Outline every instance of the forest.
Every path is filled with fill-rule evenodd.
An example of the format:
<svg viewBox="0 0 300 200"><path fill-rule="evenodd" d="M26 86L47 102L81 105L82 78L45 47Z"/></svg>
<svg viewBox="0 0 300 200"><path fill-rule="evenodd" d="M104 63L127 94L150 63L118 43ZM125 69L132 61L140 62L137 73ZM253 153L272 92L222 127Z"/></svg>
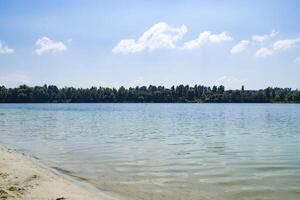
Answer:
<svg viewBox="0 0 300 200"><path fill-rule="evenodd" d="M240 90L225 90L225 87L221 85L209 87L198 85L193 86L185 85L172 86L171 88L166 88L163 86L152 86L154 85L127 88L123 87L116 88L102 87L81 88L67 87L59 88L54 85L47 85L30 87L26 85L22 85L15 88L7 88L4 86L0 86L0 103L300 103L300 90L293 90L290 88L274 88L270 87L258 90L246 90L243 85Z"/></svg>

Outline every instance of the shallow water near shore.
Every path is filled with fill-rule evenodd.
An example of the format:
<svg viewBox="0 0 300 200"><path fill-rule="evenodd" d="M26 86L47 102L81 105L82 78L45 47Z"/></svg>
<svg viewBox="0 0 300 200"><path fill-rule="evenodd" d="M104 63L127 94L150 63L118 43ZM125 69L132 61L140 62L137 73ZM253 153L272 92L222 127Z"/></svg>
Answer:
<svg viewBox="0 0 300 200"><path fill-rule="evenodd" d="M300 199L300 104L294 104L0 104L0 143L38 158L44 163L72 176L78 177L93 184L98 188L119 194L126 199L218 199L248 200L269 199L275 200Z"/></svg>

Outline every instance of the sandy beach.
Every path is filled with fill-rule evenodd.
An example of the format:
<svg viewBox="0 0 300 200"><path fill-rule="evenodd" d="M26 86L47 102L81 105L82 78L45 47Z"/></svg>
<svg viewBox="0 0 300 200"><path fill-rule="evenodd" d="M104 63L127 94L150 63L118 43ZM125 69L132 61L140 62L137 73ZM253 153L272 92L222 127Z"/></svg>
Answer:
<svg viewBox="0 0 300 200"><path fill-rule="evenodd" d="M118 199L101 191L86 183L80 183L66 177L38 163L32 159L24 155L13 150L8 149L0 145L0 199L15 199L30 200L34 199L41 200L54 200L77 199L117 200Z"/></svg>

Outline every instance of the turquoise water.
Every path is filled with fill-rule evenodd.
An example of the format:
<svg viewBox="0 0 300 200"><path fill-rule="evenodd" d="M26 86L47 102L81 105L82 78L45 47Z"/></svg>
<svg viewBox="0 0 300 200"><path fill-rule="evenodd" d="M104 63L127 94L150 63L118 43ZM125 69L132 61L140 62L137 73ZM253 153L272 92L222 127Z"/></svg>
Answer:
<svg viewBox="0 0 300 200"><path fill-rule="evenodd" d="M59 168L69 175L80 177L93 184L103 190L116 193L127 199L164 199L168 200L187 199L263 200L267 199L278 200L300 199L300 105L294 104L0 104L0 143L19 150L36 157L49 166Z"/></svg>

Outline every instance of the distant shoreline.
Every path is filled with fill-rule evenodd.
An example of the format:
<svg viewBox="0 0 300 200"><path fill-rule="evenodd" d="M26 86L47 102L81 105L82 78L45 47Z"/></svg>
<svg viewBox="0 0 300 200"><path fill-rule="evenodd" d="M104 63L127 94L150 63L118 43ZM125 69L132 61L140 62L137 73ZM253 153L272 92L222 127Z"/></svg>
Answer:
<svg viewBox="0 0 300 200"><path fill-rule="evenodd" d="M173 86L169 88L162 86L156 86L152 85L146 86L141 86L126 88L122 86L118 88L101 87L81 88L68 87L60 88L54 85L35 86L31 87L26 85L22 85L16 88L7 88L4 86L0 86L0 103L300 103L300 90L293 90L290 88L269 87L264 89L254 90L248 90L241 86L241 89L231 90L226 90L223 85L210 87L210 86L197 85L191 86L182 84L177 86Z"/></svg>
<svg viewBox="0 0 300 200"><path fill-rule="evenodd" d="M217 104L215 105L220 104L300 104L300 102L224 102L181 102L139 102L9 102L1 103L0 101L0 105L9 104Z"/></svg>
<svg viewBox="0 0 300 200"><path fill-rule="evenodd" d="M48 199L61 200L65 199L78 200L84 199L99 200L116 200L118 199L100 191L87 183L80 183L73 179L65 176L56 171L46 167L36 161L17 152L0 145L0 199L20 199L24 200L37 199Z"/></svg>

